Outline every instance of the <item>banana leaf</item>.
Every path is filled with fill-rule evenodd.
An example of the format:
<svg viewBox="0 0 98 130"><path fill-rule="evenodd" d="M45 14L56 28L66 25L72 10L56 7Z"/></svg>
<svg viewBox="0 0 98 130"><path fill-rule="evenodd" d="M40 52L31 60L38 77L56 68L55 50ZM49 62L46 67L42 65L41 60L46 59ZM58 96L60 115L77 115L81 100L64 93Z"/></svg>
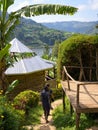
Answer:
<svg viewBox="0 0 98 130"><path fill-rule="evenodd" d="M0 62L4 57L5 56L9 53L9 49L11 46L11 44L7 44L1 51L0 49Z"/></svg>
<svg viewBox="0 0 98 130"><path fill-rule="evenodd" d="M5 95L9 93L18 85L19 81L18 80L14 80L8 87L8 88L5 93Z"/></svg>

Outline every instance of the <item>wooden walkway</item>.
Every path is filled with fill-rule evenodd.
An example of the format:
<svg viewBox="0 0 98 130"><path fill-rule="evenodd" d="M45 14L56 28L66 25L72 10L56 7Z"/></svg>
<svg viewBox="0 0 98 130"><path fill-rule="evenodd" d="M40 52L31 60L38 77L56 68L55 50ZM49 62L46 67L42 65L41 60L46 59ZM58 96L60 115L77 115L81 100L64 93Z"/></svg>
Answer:
<svg viewBox="0 0 98 130"><path fill-rule="evenodd" d="M79 129L79 122L81 113L93 113L98 112L98 82L82 82L76 81L70 77L71 76L67 74L68 78L67 76L67 80L61 81L62 87L64 91L64 93L68 98L73 109L76 113L76 129ZM71 78L69 81L68 77Z"/></svg>

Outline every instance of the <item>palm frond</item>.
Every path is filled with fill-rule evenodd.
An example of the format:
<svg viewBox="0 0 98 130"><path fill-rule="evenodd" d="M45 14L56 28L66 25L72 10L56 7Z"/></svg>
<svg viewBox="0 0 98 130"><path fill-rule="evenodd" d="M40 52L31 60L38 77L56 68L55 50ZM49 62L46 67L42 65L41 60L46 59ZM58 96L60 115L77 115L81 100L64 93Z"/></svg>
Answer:
<svg viewBox="0 0 98 130"><path fill-rule="evenodd" d="M45 14L49 15L52 14L56 15L54 14L59 14L68 15L66 14L71 15L72 15L76 12L77 12L78 9L74 7L64 5L60 5L48 4L38 4L34 5L26 6L22 8L17 11L12 13L12 15L16 16L19 15L28 17L41 15Z"/></svg>

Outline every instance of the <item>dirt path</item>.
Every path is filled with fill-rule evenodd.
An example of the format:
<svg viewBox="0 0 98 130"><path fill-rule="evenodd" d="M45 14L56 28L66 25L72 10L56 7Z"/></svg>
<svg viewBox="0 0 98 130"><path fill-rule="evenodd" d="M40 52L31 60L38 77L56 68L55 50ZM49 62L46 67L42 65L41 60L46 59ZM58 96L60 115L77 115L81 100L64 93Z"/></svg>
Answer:
<svg viewBox="0 0 98 130"><path fill-rule="evenodd" d="M56 127L52 125L53 120L52 119L52 109L50 112L49 118L48 116L49 123L46 124L45 122L44 115L42 115L41 120L41 124L34 127L33 130L56 130ZM62 100L60 99L52 103L52 106L54 110L58 105L62 104Z"/></svg>
<svg viewBox="0 0 98 130"><path fill-rule="evenodd" d="M44 117L44 115L42 115L40 121L41 123L39 125L33 126L27 126L27 130L56 130L56 127L51 124L53 124L52 113L52 109L50 112L49 118L48 116L49 123L46 123ZM60 99L55 101L52 103L53 110L54 109L61 104L62 104L62 100ZM85 130L98 130L98 127L94 126L88 129Z"/></svg>

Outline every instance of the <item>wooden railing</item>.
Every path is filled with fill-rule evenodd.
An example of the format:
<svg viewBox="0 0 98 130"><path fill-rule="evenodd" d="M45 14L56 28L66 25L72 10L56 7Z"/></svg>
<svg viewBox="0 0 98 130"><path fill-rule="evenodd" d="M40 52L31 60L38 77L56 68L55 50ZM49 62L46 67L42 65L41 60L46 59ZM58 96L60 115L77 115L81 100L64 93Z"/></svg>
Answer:
<svg viewBox="0 0 98 130"><path fill-rule="evenodd" d="M80 82L83 78L86 82L86 80L92 81L93 79L94 71L95 73L96 79L94 80L98 80L97 77L97 68L96 67L92 67L88 66L89 67L84 66L86 67L80 66L66 66L67 69L75 69L73 70L77 69L81 71L80 72L78 71L79 76L78 79ZM85 74L88 72L88 75Z"/></svg>
<svg viewBox="0 0 98 130"><path fill-rule="evenodd" d="M72 108L74 108L73 110L75 110L76 116L76 130L79 130L79 122L81 113L93 113L97 112L98 114L98 96L96 96L96 94L98 95L98 82L90 81L86 82L88 81L78 81L73 78L68 72L65 66L63 68L62 78L61 82L63 90L63 110L65 111L66 106L65 103L65 96L68 96L68 98L70 102L70 112L72 113ZM65 80L65 76L66 74L66 78ZM72 69L71 65L69 68L71 67ZM67 86L66 84L67 82Z"/></svg>
<svg viewBox="0 0 98 130"><path fill-rule="evenodd" d="M70 84L70 80L74 82L75 83L77 87L76 97L77 101L76 99L77 105L77 107L79 107L79 103L80 91L80 85L82 88L83 85L94 84L98 84L97 80L96 82L93 82L89 81L91 82L83 81L84 82L76 81L74 78L73 79L67 71L66 67L64 65L63 69L64 67L64 72L65 72L68 85L68 89L70 92L70 87L71 89ZM63 72L63 74L64 74L64 73Z"/></svg>

